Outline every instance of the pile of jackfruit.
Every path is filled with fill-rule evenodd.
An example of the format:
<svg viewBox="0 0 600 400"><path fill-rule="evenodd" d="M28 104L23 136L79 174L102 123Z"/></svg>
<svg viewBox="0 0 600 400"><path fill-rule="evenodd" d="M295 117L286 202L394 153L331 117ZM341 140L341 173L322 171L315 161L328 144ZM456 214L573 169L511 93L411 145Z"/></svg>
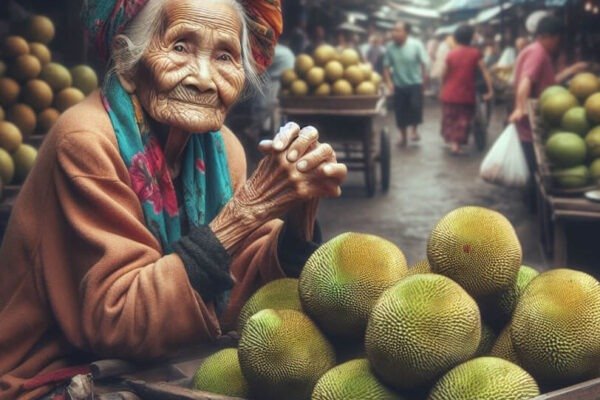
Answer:
<svg viewBox="0 0 600 400"><path fill-rule="evenodd" d="M427 259L409 268L401 250L392 243L377 236L355 233L342 234L322 245L308 260L299 279L280 279L263 286L246 303L239 317L238 325L241 335L238 348L225 349L206 359L199 367L194 378L194 389L236 397L254 399L313 399L317 400L412 399L444 400L531 399L546 391L600 376L600 283L591 275L572 269L555 269L541 273L522 264L522 249L512 224L499 212L479 207L462 207L451 212L441 219L430 235L427 248Z"/></svg>

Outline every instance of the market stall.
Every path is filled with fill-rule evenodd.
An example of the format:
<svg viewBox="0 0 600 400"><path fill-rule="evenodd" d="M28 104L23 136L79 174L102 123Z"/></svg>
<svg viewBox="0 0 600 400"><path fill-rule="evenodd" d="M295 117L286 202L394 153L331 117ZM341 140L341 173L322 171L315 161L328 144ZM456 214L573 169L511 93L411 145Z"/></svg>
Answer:
<svg viewBox="0 0 600 400"><path fill-rule="evenodd" d="M546 145L550 135L550 127L543 122L538 100L531 100L529 104L530 123L533 128L534 136L533 142L537 165L534 178L536 187L538 211L538 218L541 235L541 241L547 252L553 254L553 265L558 266L567 265L569 261L568 249L569 245L569 238L566 232L567 227L571 224L580 222L595 227L600 227L600 203L593 195L598 192L598 185L595 177L589 179L584 177L582 182L576 182L570 185L561 184L561 175L557 176L556 167L549 158ZM565 177L581 180L578 176Z"/></svg>

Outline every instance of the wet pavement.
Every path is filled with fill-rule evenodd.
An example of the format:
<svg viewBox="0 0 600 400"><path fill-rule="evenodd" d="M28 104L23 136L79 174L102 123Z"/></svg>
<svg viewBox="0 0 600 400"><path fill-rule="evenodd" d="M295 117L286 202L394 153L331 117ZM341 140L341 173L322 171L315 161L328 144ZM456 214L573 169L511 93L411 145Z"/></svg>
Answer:
<svg viewBox="0 0 600 400"><path fill-rule="evenodd" d="M467 147L467 155L458 157L450 155L439 132L441 111L436 101L429 99L426 106L423 124L420 129L421 142L412 143L406 148L397 147L398 134L394 126L392 112L379 120L378 125L387 124L392 134L391 184L388 193L382 193L379 184L377 193L372 199L365 196L363 172L352 172L343 188L344 193L341 199L323 200L318 217L326 240L340 233L352 231L375 234L390 240L402 249L411 265L426 257L426 245L430 233L439 219L452 210L461 206L472 205L487 207L501 212L512 222L522 243L524 258L524 263L542 270L550 266L541 248L535 215L530 212L525 204L521 191L491 185L481 180L478 175L481 161L485 154L477 151L473 144ZM489 130L489 144L502 131L503 106L498 106L492 118Z"/></svg>

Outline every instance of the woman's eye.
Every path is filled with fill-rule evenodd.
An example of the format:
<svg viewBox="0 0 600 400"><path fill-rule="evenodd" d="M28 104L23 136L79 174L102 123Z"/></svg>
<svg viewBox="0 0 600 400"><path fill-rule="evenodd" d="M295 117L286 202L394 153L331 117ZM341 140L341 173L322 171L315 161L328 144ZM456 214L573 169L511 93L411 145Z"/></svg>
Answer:
<svg viewBox="0 0 600 400"><path fill-rule="evenodd" d="M185 50L185 46L183 44L179 43L178 43L173 47L174 51L179 52L184 52Z"/></svg>
<svg viewBox="0 0 600 400"><path fill-rule="evenodd" d="M222 53L218 56L218 60L221 61L231 61L232 59L231 55L227 53Z"/></svg>

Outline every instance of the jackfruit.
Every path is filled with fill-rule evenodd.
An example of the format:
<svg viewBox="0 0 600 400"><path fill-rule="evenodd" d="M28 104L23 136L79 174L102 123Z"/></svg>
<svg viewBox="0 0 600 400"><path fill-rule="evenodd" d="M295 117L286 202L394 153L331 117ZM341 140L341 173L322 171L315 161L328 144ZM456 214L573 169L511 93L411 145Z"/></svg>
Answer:
<svg viewBox="0 0 600 400"><path fill-rule="evenodd" d="M521 367L502 359L494 357L480 357L466 362L452 369L437 382L431 391L428 400L471 400L475 399L482 400L525 400L534 398L540 394L536 381Z"/></svg>
<svg viewBox="0 0 600 400"><path fill-rule="evenodd" d="M539 272L532 268L527 266L521 266L519 269L516 282L513 286L506 290L493 295L487 296L480 301L480 306L484 318L496 327L505 326L510 320L513 312L521 296L529 282L537 276Z"/></svg>
<svg viewBox="0 0 600 400"><path fill-rule="evenodd" d="M246 322L251 316L264 309L273 309L277 310L284 309L289 309L298 311L302 311L298 289L298 279L287 278L283 278L268 283L255 292L249 300L245 304L242 309L238 318L238 332L241 332Z"/></svg>
<svg viewBox="0 0 600 400"><path fill-rule="evenodd" d="M427 273L431 273L431 267L427 259L425 259L420 261L413 265L413 266L409 267L407 275L411 275Z"/></svg>
<svg viewBox="0 0 600 400"><path fill-rule="evenodd" d="M498 212L480 207L462 207L451 212L441 219L431 234L428 242L427 251L428 258L433 272L447 276L457 282L470 294L475 297L495 293L510 287L515 283L517 274L522 260L522 249L518 238L514 229L508 220Z"/></svg>
<svg viewBox="0 0 600 400"><path fill-rule="evenodd" d="M369 315L375 303L382 293L407 274L407 266L405 256L393 243L377 236L357 233L346 233L333 238L316 250L308 260L300 276L299 289L303 308L327 334L351 337L363 336Z"/></svg>
<svg viewBox="0 0 600 400"><path fill-rule="evenodd" d="M46 109L51 106L53 99L53 92L50 86L45 82L36 78L35 80L31 80L24 85L22 97L24 102L32 107L34 110L39 111Z"/></svg>
<svg viewBox="0 0 600 400"><path fill-rule="evenodd" d="M475 354L481 340L481 323L479 310L476 303L463 288L449 278L435 274L421 274L403 278L398 284L384 292L373 309L367 327L365 344L368 357L377 375L384 383L399 389L410 389L430 383L454 366L469 359Z"/></svg>
<svg viewBox="0 0 600 400"><path fill-rule="evenodd" d="M490 356L498 357L519 365L518 357L515 351L512 341L510 331L510 324L499 334L490 352Z"/></svg>
<svg viewBox="0 0 600 400"><path fill-rule="evenodd" d="M242 373L239 362L237 349L233 348L229 348L220 351L206 358L199 367L196 372L193 379L193 389L218 394L234 397L248 398L249 394L249 389L248 384Z"/></svg>
<svg viewBox="0 0 600 400"><path fill-rule="evenodd" d="M368 360L364 359L356 359L337 366L329 371L320 378L316 385L312 394L311 400L400 400L403 398L378 381L371 370Z"/></svg>
<svg viewBox="0 0 600 400"><path fill-rule="evenodd" d="M23 138L21 133L19 129L16 125L11 122L7 121L0 121L0 148L4 149L10 153L14 152L22 143Z"/></svg>
<svg viewBox="0 0 600 400"><path fill-rule="evenodd" d="M26 138L34 132L36 125L36 115L32 108L25 104L19 103L14 105L8 109L6 119L11 122L15 124L19 129L22 135Z"/></svg>
<svg viewBox="0 0 600 400"><path fill-rule="evenodd" d="M556 269L542 273L531 281L524 291L513 315L510 327L511 339L520 364L540 382L572 383L590 377L600 363L600 336L598 332L600 325L600 283L593 277L583 272L567 269Z"/></svg>
<svg viewBox="0 0 600 400"><path fill-rule="evenodd" d="M335 366L335 356L333 348L316 326L306 315L294 310L277 310L267 309L259 312L248 319L242 332L238 350L240 365L251 389L260 394L262 399L285 399L294 400L309 399L315 385L321 376Z"/></svg>
<svg viewBox="0 0 600 400"><path fill-rule="evenodd" d="M489 355L495 343L496 339L496 335L493 330L488 324L482 323L481 340L478 348L476 351L475 356L480 356Z"/></svg>

